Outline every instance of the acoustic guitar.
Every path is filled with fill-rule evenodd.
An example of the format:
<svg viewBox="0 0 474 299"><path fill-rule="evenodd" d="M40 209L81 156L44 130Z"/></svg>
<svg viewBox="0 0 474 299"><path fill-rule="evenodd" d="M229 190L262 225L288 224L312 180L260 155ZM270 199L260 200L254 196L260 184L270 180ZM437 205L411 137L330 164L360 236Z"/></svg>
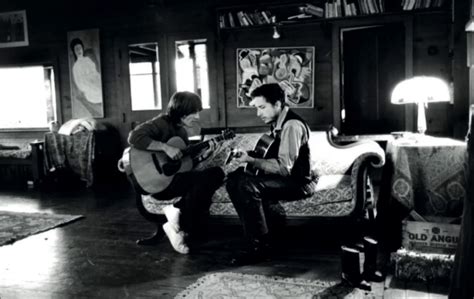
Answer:
<svg viewBox="0 0 474 299"><path fill-rule="evenodd" d="M170 159L164 151L150 151L137 149L133 147L130 150L130 165L136 180L142 189L151 194L160 192L167 188L177 173L189 171L193 168L193 158L203 150L210 147L210 143L215 143L236 137L233 131L227 130L220 135L207 141L187 146L182 138L176 136L169 139L166 143L171 146L181 149L183 156L181 159L175 160Z"/></svg>
<svg viewBox="0 0 474 299"><path fill-rule="evenodd" d="M267 134L263 134L257 142L253 150L247 152L248 155L254 158L259 158L266 159L271 157L275 157L278 152L278 148L274 138ZM257 176L263 172L261 169L257 168L249 163L247 163L244 168L244 172ZM226 164L234 157L239 157L238 151L233 150L229 154L228 158L226 160Z"/></svg>

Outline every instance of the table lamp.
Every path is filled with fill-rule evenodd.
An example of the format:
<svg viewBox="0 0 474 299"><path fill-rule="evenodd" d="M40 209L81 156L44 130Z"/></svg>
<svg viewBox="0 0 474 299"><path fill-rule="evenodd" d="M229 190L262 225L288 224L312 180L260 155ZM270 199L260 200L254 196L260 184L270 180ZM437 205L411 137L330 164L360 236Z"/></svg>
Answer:
<svg viewBox="0 0 474 299"><path fill-rule="evenodd" d="M440 78L425 76L417 76L402 81L395 86L391 96L391 104L401 104L416 103L418 107L417 112L417 131L422 134L424 134L427 128L426 122L425 109L429 103L436 102L446 102L450 101L450 90L448 84Z"/></svg>

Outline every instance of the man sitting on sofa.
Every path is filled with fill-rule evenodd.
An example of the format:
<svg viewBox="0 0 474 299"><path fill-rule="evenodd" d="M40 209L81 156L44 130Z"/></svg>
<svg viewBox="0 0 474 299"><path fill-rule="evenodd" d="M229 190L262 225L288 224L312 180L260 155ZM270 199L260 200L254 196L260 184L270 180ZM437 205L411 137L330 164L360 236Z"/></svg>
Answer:
<svg viewBox="0 0 474 299"><path fill-rule="evenodd" d="M269 258L269 216L266 211L267 204L272 201L303 199L312 195L315 191L317 179L311 170L311 161L309 143L310 129L303 119L285 105L285 93L278 84L265 84L255 89L251 94L252 100L250 104L257 108L257 115L266 123L271 125L271 132L270 137L274 139L269 150L265 157L259 157L237 149L234 154L236 160L241 163L247 163L246 169L241 167L235 171L229 174L226 187L231 200L239 216L249 243L249 249L231 260L234 265L241 265L257 263ZM250 168L257 170L259 175L248 173Z"/></svg>

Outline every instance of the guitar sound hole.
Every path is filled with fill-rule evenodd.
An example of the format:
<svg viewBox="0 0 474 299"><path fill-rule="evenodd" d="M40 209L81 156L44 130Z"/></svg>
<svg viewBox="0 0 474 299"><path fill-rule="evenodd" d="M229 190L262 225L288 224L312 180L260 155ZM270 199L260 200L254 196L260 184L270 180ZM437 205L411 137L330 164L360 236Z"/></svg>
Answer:
<svg viewBox="0 0 474 299"><path fill-rule="evenodd" d="M177 173L181 166L181 161L179 160L172 160L163 165L163 169L164 175L169 176L174 174Z"/></svg>

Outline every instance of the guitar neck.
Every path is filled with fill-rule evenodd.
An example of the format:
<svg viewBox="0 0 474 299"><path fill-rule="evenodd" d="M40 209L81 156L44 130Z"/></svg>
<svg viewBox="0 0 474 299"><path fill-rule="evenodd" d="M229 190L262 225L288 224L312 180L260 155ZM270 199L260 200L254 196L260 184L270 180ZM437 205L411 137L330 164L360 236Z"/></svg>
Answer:
<svg viewBox="0 0 474 299"><path fill-rule="evenodd" d="M182 151L184 156L185 155L193 156L195 155L201 151L205 149L210 147L210 143L213 142L219 142L225 139L224 136L218 136L209 140L195 144L189 146Z"/></svg>

